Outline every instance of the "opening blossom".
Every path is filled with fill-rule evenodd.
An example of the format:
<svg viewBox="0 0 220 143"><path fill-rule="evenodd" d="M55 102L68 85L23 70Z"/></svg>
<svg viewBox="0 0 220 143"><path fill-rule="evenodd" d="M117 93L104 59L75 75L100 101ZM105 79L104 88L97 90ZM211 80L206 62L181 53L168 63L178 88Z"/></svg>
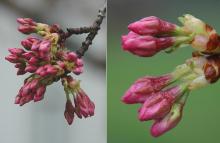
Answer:
<svg viewBox="0 0 220 143"><path fill-rule="evenodd" d="M142 19L129 25L128 28L131 31L126 35L122 36L122 48L125 50L142 57L149 57L154 55L160 51L169 48L169 52L175 50L178 46L191 45L196 51L192 53L193 57L186 60L185 63L176 67L173 72L159 76L147 76L140 78L132 84L121 99L125 104L139 104L141 105L138 111L138 119L143 122L144 121L153 120L154 122L151 128L151 135L155 137L162 135L176 126L181 120L183 113L183 108L190 92L195 89L209 85L216 82L220 77L220 61L219 36L213 28L202 21L188 14L179 18L179 19L183 25L182 28L176 25L162 20L156 17L152 16Z"/></svg>

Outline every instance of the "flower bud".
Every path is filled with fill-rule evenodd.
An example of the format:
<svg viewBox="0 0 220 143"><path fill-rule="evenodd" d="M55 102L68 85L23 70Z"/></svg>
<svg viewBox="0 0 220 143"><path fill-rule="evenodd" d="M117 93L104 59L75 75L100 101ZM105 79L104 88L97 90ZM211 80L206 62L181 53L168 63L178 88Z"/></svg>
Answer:
<svg viewBox="0 0 220 143"><path fill-rule="evenodd" d="M94 111L95 107L94 103L93 103L82 89L80 89L78 94L74 99L75 107L76 111L75 111L78 117L81 118L83 116L85 118L89 117L94 115Z"/></svg>
<svg viewBox="0 0 220 143"><path fill-rule="evenodd" d="M150 57L154 55L158 52L167 48L171 47L174 43L174 38L170 37L166 37L160 38L153 37L148 35L144 36L139 35L133 32L129 32L128 35L126 35L122 36L122 47L123 49L132 53L139 56L146 57Z"/></svg>
<svg viewBox="0 0 220 143"><path fill-rule="evenodd" d="M151 135L155 137L157 137L165 133L176 126L180 121L182 117L183 108L188 96L188 94L185 94L187 95L182 96L172 107L171 111L164 117L155 121L156 122L152 125L151 130Z"/></svg>
<svg viewBox="0 0 220 143"><path fill-rule="evenodd" d="M33 37L29 36L31 37L29 37L26 39L21 41L21 44L25 49L30 50L32 47L33 43L37 43L41 41L37 38ZM32 48L32 50L33 50L33 49Z"/></svg>
<svg viewBox="0 0 220 143"><path fill-rule="evenodd" d="M135 22L128 25L128 29L138 34L143 35L162 35L174 32L176 27L177 27L176 25L162 20L160 18L153 16L149 16L151 17L147 17Z"/></svg>
<svg viewBox="0 0 220 143"><path fill-rule="evenodd" d="M18 28L18 29L21 33L28 34L36 32L36 26L24 25L20 25Z"/></svg>
<svg viewBox="0 0 220 143"><path fill-rule="evenodd" d="M158 119L164 117L170 110L172 106L176 99L177 99L183 94L186 89L186 86L184 85L180 85L182 86L171 87L173 88L168 89L165 91L161 91L157 93L152 94L151 97L147 98L144 103L139 112L139 120L141 121L145 121L154 119Z"/></svg>
<svg viewBox="0 0 220 143"><path fill-rule="evenodd" d="M19 63L20 62L20 58L16 55L10 55L6 57L5 58L5 59L12 63Z"/></svg>
<svg viewBox="0 0 220 143"><path fill-rule="evenodd" d="M17 22L20 24L25 25L26 24L27 25L36 26L36 22L35 22L30 18L17 18Z"/></svg>
<svg viewBox="0 0 220 143"><path fill-rule="evenodd" d="M41 87L37 88L36 93L34 96L34 102L37 102L43 99L44 98L44 94L46 90L46 87L44 86L39 86Z"/></svg>
<svg viewBox="0 0 220 143"><path fill-rule="evenodd" d="M64 114L64 116L70 126L72 123L74 118L74 114L75 110L73 106L71 101L69 100L67 100L66 103Z"/></svg>
<svg viewBox="0 0 220 143"><path fill-rule="evenodd" d="M47 40L43 40L40 44L39 49L40 52L47 53L49 52L51 46L51 42Z"/></svg>
<svg viewBox="0 0 220 143"><path fill-rule="evenodd" d="M125 103L127 104L142 103L145 101L146 97L147 97L152 93L158 92L159 91L172 82L173 77L169 74L166 75L157 77L153 77L147 76L139 79L130 87L122 98L121 100Z"/></svg>
<svg viewBox="0 0 220 143"><path fill-rule="evenodd" d="M11 54L13 55L17 55L18 56L24 53L24 50L20 48L10 48L8 49Z"/></svg>
<svg viewBox="0 0 220 143"><path fill-rule="evenodd" d="M32 65L28 65L25 69L26 72L34 73L37 69L37 67Z"/></svg>

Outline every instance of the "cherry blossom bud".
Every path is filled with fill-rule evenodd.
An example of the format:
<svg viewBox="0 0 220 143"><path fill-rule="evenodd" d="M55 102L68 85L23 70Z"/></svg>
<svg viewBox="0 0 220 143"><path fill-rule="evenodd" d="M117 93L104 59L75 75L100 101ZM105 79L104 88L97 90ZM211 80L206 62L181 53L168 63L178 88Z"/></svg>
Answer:
<svg viewBox="0 0 220 143"><path fill-rule="evenodd" d="M28 34L33 33L37 31L37 27L35 26L37 26L36 21L35 23L32 19L28 18L18 18L17 21L20 25L19 24L18 30L21 32L25 34Z"/></svg>
<svg viewBox="0 0 220 143"><path fill-rule="evenodd" d="M81 74L83 72L83 68L81 67L77 68L76 67L73 71L73 73L75 73L77 75Z"/></svg>
<svg viewBox="0 0 220 143"><path fill-rule="evenodd" d="M153 77L147 76L139 79L130 87L122 98L122 101L127 104L142 103L144 103L146 98L147 97L152 93L158 92L159 91L170 83L171 83L173 79L171 75L169 74L166 75L157 77Z"/></svg>
<svg viewBox="0 0 220 143"><path fill-rule="evenodd" d="M15 98L15 102L13 103L18 104L20 103L21 96L19 95L18 94Z"/></svg>
<svg viewBox="0 0 220 143"><path fill-rule="evenodd" d="M132 53L139 56L146 57L150 57L154 55L158 52L165 49L170 47L174 44L175 40L175 39L171 37L167 37L159 38L153 37L148 35L144 36L139 35L133 32L129 32L128 35L126 35L122 36L122 47L123 49Z"/></svg>
<svg viewBox="0 0 220 143"><path fill-rule="evenodd" d="M36 22L35 22L30 18L17 18L17 22L23 25L27 24L28 25L36 26Z"/></svg>
<svg viewBox="0 0 220 143"><path fill-rule="evenodd" d="M25 34L28 34L36 32L36 27L34 26L24 25L20 25L18 28L19 31Z"/></svg>
<svg viewBox="0 0 220 143"><path fill-rule="evenodd" d="M86 94L81 88L78 94L74 100L76 111L75 111L79 118L81 118L82 115L85 119L86 118L90 116L93 116L94 114L95 105L94 104L89 98Z"/></svg>
<svg viewBox="0 0 220 143"><path fill-rule="evenodd" d="M153 119L158 119L164 117L170 110L172 106L176 99L178 99L183 93L186 89L186 86L184 85L180 85L182 86L178 86L165 90L167 91L161 91L157 93L153 93L150 98L147 98L144 103L139 112L139 120L141 121L145 121Z"/></svg>
<svg viewBox="0 0 220 143"><path fill-rule="evenodd" d="M182 117L183 108L188 96L187 94L183 96L172 106L172 107L171 111L164 117L155 121L156 122L152 125L151 130L151 132L152 136L157 137L165 133L176 126L180 121Z"/></svg>
<svg viewBox="0 0 220 143"><path fill-rule="evenodd" d="M34 73L37 69L38 67L32 65L28 65L25 69L26 72Z"/></svg>
<svg viewBox="0 0 220 143"><path fill-rule="evenodd" d="M161 35L170 33L175 32L176 25L165 21L160 19L160 18L153 16L149 16L151 17L147 17L133 23L129 24L128 29L138 34L143 35Z"/></svg>
<svg viewBox="0 0 220 143"><path fill-rule="evenodd" d="M26 52L22 54L22 57L26 59L26 60L30 60L34 55L34 54L31 50L30 52Z"/></svg>
<svg viewBox="0 0 220 143"><path fill-rule="evenodd" d="M51 46L51 42L47 40L43 40L40 44L39 49L39 51L45 53L49 52Z"/></svg>
<svg viewBox="0 0 220 143"><path fill-rule="evenodd" d="M44 98L44 94L46 90L46 87L44 86L39 86L41 87L37 88L36 93L36 95L34 95L34 102L37 102L43 99Z"/></svg>
<svg viewBox="0 0 220 143"><path fill-rule="evenodd" d="M20 61L19 57L16 55L10 55L6 57L5 58L5 59L12 63L19 63Z"/></svg>
<svg viewBox="0 0 220 143"><path fill-rule="evenodd" d="M37 38L30 36L26 39L21 41L21 44L25 49L30 50L32 47L33 43L37 43L41 41ZM33 49L32 48L32 50L33 50Z"/></svg>
<svg viewBox="0 0 220 143"><path fill-rule="evenodd" d="M67 121L69 125L71 125L73 121L74 117L74 114L75 110L73 106L71 101L69 100L67 100L66 103L64 114L65 118Z"/></svg>
<svg viewBox="0 0 220 143"><path fill-rule="evenodd" d="M76 65L82 67L83 65L83 60L78 58L77 57L76 64Z"/></svg>
<svg viewBox="0 0 220 143"><path fill-rule="evenodd" d="M24 50L20 48L9 48L8 51L13 55L17 55L18 56L24 53Z"/></svg>
<svg viewBox="0 0 220 143"><path fill-rule="evenodd" d="M67 52L67 57L66 57L68 61L72 61L75 62L78 58L76 53L74 52L69 52L68 54Z"/></svg>
<svg viewBox="0 0 220 143"><path fill-rule="evenodd" d="M31 101L32 99L33 101L33 96L31 95L27 95L22 97L21 98L19 104L21 106L22 106L27 103Z"/></svg>
<svg viewBox="0 0 220 143"><path fill-rule="evenodd" d="M34 57L31 57L28 61L29 64L33 65L37 65L39 61L36 57L32 56Z"/></svg>

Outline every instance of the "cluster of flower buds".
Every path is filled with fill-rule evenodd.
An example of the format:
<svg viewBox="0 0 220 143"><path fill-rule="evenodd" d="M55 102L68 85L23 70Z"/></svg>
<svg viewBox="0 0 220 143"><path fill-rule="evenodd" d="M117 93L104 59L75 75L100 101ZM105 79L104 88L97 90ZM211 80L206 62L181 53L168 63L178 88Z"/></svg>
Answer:
<svg viewBox="0 0 220 143"><path fill-rule="evenodd" d="M128 29L131 31L126 35L122 35L122 45L123 49L132 53L139 56L145 57L149 57L153 56L160 51L164 50L169 53L173 51L179 47L184 47L182 46L190 45L198 51L205 54L211 54L220 52L220 38L216 32L213 28L202 21L192 16L192 15L187 14L182 17L179 17L179 21L183 24L183 26L179 26L160 19L154 16L147 17L133 23L129 24Z"/></svg>
<svg viewBox="0 0 220 143"><path fill-rule="evenodd" d="M168 74L161 76L156 77L150 76L143 77L139 79L130 87L122 98L122 101L127 104L141 104L141 107L138 111L138 117L140 121L144 121L153 120L155 121L151 129L151 134L156 137L161 135L171 129L175 127L179 122L182 116L183 107L190 91L209 84L214 82L218 80L220 76L220 57L218 56L207 57L201 56L197 56L190 59L186 60L185 64L180 65L176 67L174 71Z"/></svg>
<svg viewBox="0 0 220 143"><path fill-rule="evenodd" d="M181 119L184 105L190 91L216 82L220 77L220 39L217 33L212 27L200 20L186 13L183 17L179 17L179 21L184 25L181 27L165 21L153 16L142 19L129 25L128 28L131 31L126 35L122 36L122 48L138 56L149 57L154 55L160 51L166 49L166 52L171 52L180 46L189 45L193 47L196 51L192 53L193 57L187 60L184 64L177 66L173 72L165 75L156 77L154 76L148 76L138 79L128 90L122 98L122 101L127 104L142 104L141 108L138 111L140 121L154 120L155 121L151 128L151 132L152 136L157 137L163 134L176 126Z"/></svg>
<svg viewBox="0 0 220 143"><path fill-rule="evenodd" d="M77 118L82 118L82 117L86 118L94 115L95 104L94 104L86 94L80 87L79 85L79 81L78 81L74 79L70 76L69 76L62 78L62 83L64 87L65 92L66 92L67 99L66 104L66 108L64 114L64 115L68 123L68 124L72 124L75 114L79 117ZM70 94L71 94L73 95L74 107L71 101Z"/></svg>
<svg viewBox="0 0 220 143"><path fill-rule="evenodd" d="M33 100L36 102L42 100L47 86L61 79L71 78L68 74L72 72L77 75L83 72L83 63L82 59L78 57L76 53L68 50L64 47L64 43L61 43L62 38L59 32L60 30L59 25L54 25L50 26L46 24L34 22L31 18L18 18L17 21L19 24L18 30L25 34L30 34L34 33L37 34L39 38L31 36L27 37L27 39L21 41L22 48L9 48L10 55L4 58L12 63L14 63L17 70L18 68L17 75L22 75L26 73L32 73L24 82L24 84L19 91L18 95L16 97L15 103L18 104L23 105ZM77 83L77 88L71 91L76 94L74 112L81 118L82 116L86 117L94 115L94 105L89 98L79 86ZM66 106L65 115L69 124L70 124L70 114L71 110L69 98L67 100L68 102ZM71 84L76 81L72 79ZM68 83L70 82L68 79Z"/></svg>

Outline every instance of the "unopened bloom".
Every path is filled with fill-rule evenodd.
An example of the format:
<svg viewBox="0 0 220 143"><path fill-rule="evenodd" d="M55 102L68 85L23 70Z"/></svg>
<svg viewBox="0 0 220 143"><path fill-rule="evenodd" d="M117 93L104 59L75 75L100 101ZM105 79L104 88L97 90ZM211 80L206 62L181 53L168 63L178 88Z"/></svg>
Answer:
<svg viewBox="0 0 220 143"><path fill-rule="evenodd" d="M29 34L35 32L36 32L37 28L36 25L37 27L37 23L32 20L33 19L27 18L18 18L17 21L20 25L19 24L18 30L23 33L25 34Z"/></svg>
<svg viewBox="0 0 220 143"><path fill-rule="evenodd" d="M79 81L78 81L74 79L70 76L67 76L62 78L62 83L64 87L65 93L66 91L67 101L69 102L72 102L67 100L70 100L70 98L69 94L70 92L73 96L74 105L70 105L74 107L70 107L73 108L74 108L74 113L73 112L73 110L71 114L74 114L76 114L78 118L82 118L83 117L85 118L90 117L94 115L95 105L93 101L91 101L87 94L80 88ZM66 120L67 120L70 125L72 120L72 119L74 115L70 115L70 114L70 113L65 110L65 114ZM69 104L71 103L67 103Z"/></svg>
<svg viewBox="0 0 220 143"><path fill-rule="evenodd" d="M144 103L146 98L150 95L148 94L154 93L159 91L172 82L173 78L171 74L167 74L167 75L157 77L153 77L149 76L143 77L139 79L133 84L132 85L126 92L124 96L122 97L122 101L127 104L142 103Z"/></svg>
<svg viewBox="0 0 220 143"><path fill-rule="evenodd" d="M132 23L128 25L128 29L132 31L141 35L161 35L165 34L174 33L176 28L177 28L177 25L171 23L163 20L157 17L153 16L148 16L150 17L142 18L142 19Z"/></svg>
<svg viewBox="0 0 220 143"><path fill-rule="evenodd" d="M149 98L147 98L142 106L139 111L139 120L141 121L145 121L154 119L158 119L164 117L170 110L174 102L185 92L186 88L185 84L180 86L172 87L172 88L152 94Z"/></svg>
<svg viewBox="0 0 220 143"><path fill-rule="evenodd" d="M187 94L183 96L174 103L171 110L170 111L165 117L155 120L155 123L152 125L151 130L151 135L155 137L157 137L165 133L176 126L180 121L182 117L183 112L183 108L187 99L188 95L189 94Z"/></svg>
<svg viewBox="0 0 220 143"><path fill-rule="evenodd" d="M70 126L72 124L74 119L75 109L73 105L72 104L71 100L68 99L66 102L64 114L64 116Z"/></svg>
<svg viewBox="0 0 220 143"><path fill-rule="evenodd" d="M157 53L161 51L172 47L176 47L176 48L182 45L182 44L186 44L190 42L192 38L191 36L180 36L176 37L170 36L160 37L156 37L149 35L140 35L136 33L132 32L130 32L126 35L123 35L122 38L122 48L126 51L128 51L136 55L143 57L149 57L153 56Z"/></svg>
<svg viewBox="0 0 220 143"><path fill-rule="evenodd" d="M26 103L31 102L29 101L34 100L36 102L42 100L44 96L45 90L46 92L46 87L47 85L42 84L40 79L38 78L31 78L26 81L25 82L24 84L19 91L18 95L16 97L15 104L20 104L20 106L24 105Z"/></svg>
<svg viewBox="0 0 220 143"><path fill-rule="evenodd" d="M95 104L94 104L82 89L80 89L74 99L75 107L77 116L80 118L82 118L82 116L85 118L89 117L94 115Z"/></svg>
<svg viewBox="0 0 220 143"><path fill-rule="evenodd" d="M170 37L158 38L147 35L141 36L143 35L139 35L133 32L129 32L128 35L126 35L122 36L122 45L123 49L132 53L136 55L147 57L153 56L154 55L158 52L167 48L173 45L175 41L174 38Z"/></svg>

